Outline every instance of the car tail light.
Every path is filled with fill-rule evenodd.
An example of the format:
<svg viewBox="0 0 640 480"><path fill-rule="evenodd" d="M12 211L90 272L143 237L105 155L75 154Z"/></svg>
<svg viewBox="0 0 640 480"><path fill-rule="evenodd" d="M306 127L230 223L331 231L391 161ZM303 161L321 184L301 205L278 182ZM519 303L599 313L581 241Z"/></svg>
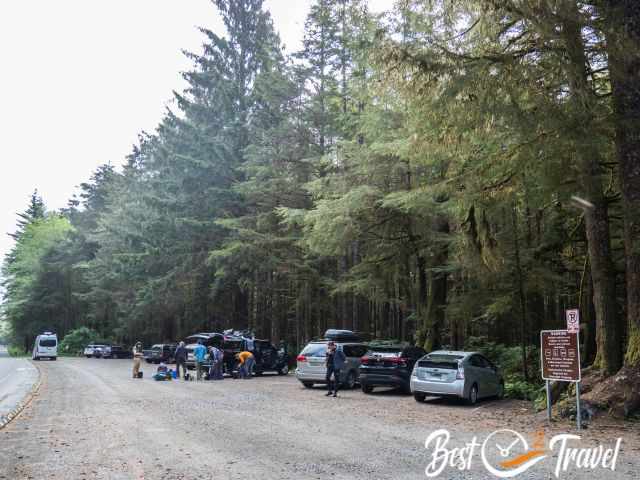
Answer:
<svg viewBox="0 0 640 480"><path fill-rule="evenodd" d="M363 356L365 357L361 357L361 364L365 364L365 365L369 364L370 359L368 358L370 357Z"/></svg>
<svg viewBox="0 0 640 480"><path fill-rule="evenodd" d="M390 357L390 358L386 360L388 361L399 366L403 367L407 366L407 359L402 357Z"/></svg>
<svg viewBox="0 0 640 480"><path fill-rule="evenodd" d="M298 355L296 359L299 362L306 362L307 359L305 355Z"/></svg>
<svg viewBox="0 0 640 480"><path fill-rule="evenodd" d="M464 371L461 365L459 363L458 368L456 375L456 380L464 380Z"/></svg>

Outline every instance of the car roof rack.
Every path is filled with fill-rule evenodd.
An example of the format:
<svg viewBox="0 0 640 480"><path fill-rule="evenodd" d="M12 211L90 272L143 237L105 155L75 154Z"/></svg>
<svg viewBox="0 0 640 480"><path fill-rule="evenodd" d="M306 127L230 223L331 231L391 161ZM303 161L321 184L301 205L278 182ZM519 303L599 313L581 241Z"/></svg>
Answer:
<svg viewBox="0 0 640 480"><path fill-rule="evenodd" d="M362 339L360 335L350 330L340 329L327 329L324 334L322 340L325 341L351 342L362 342Z"/></svg>

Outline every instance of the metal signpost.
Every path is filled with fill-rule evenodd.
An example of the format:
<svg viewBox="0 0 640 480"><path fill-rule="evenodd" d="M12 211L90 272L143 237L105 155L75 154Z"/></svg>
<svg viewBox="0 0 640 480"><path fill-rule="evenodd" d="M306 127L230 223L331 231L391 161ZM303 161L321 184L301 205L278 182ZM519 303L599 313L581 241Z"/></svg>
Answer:
<svg viewBox="0 0 640 480"><path fill-rule="evenodd" d="M568 330L545 330L541 331L541 349L542 377L546 381L547 401L547 411L548 419L551 420L551 409L550 380L576 383L577 415L577 428L581 429L580 381L581 379L580 361L579 340L579 335L578 331L571 332Z"/></svg>

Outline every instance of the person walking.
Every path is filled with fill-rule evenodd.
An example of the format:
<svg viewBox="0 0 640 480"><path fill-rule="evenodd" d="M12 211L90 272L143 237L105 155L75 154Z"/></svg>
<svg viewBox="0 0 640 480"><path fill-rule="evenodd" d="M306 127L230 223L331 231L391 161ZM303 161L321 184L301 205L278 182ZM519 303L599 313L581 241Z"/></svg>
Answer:
<svg viewBox="0 0 640 480"><path fill-rule="evenodd" d="M143 356L143 348L142 343L137 341L133 348L133 378L138 378L139 376L140 369Z"/></svg>
<svg viewBox="0 0 640 480"><path fill-rule="evenodd" d="M346 361L346 357L342 349L338 349L334 341L330 341L327 346L328 346L326 358L326 365L327 369L326 376L326 381L328 386L328 390L325 396L330 396L337 397L337 393L340 385L340 373Z"/></svg>
<svg viewBox="0 0 640 480"><path fill-rule="evenodd" d="M211 362L209 374L209 378L212 380L223 380L222 363L223 358L223 354L221 350L214 346L211 346L209 350Z"/></svg>
<svg viewBox="0 0 640 480"><path fill-rule="evenodd" d="M194 350L194 355L196 370L196 380L199 381L202 379L203 364L206 356L207 350L200 340Z"/></svg>
<svg viewBox="0 0 640 480"><path fill-rule="evenodd" d="M186 370L187 351L185 347L185 342L181 341L176 349L174 356L176 364L176 372L177 378L186 378L187 368ZM182 377L181 374L181 368L182 370Z"/></svg>
<svg viewBox="0 0 640 480"><path fill-rule="evenodd" d="M235 356L239 361L239 374L240 378L247 379L251 378L253 368L254 364L254 358L253 354L249 351L242 351Z"/></svg>

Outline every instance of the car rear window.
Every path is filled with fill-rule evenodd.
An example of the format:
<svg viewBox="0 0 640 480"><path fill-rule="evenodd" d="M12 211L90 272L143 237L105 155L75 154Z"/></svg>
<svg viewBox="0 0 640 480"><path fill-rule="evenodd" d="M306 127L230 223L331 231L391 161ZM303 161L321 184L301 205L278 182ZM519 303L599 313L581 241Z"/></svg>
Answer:
<svg viewBox="0 0 640 480"><path fill-rule="evenodd" d="M55 339L44 339L40 340L40 346L45 347L52 347L56 346L57 343Z"/></svg>
<svg viewBox="0 0 640 480"><path fill-rule="evenodd" d="M448 369L452 369L457 370L458 366L458 361L462 359L464 356L456 355L430 355L425 358L419 362L419 367L433 368Z"/></svg>
<svg viewBox="0 0 640 480"><path fill-rule="evenodd" d="M223 344L223 348L227 350L242 350L243 348L243 344L242 340L225 340Z"/></svg>
<svg viewBox="0 0 640 480"><path fill-rule="evenodd" d="M342 345L342 349L346 357L361 357L366 354L367 350L368 350L367 346L361 345Z"/></svg>
<svg viewBox="0 0 640 480"><path fill-rule="evenodd" d="M305 356L316 357L325 357L327 348L326 344L322 343L320 344L310 344L305 347L300 354Z"/></svg>

